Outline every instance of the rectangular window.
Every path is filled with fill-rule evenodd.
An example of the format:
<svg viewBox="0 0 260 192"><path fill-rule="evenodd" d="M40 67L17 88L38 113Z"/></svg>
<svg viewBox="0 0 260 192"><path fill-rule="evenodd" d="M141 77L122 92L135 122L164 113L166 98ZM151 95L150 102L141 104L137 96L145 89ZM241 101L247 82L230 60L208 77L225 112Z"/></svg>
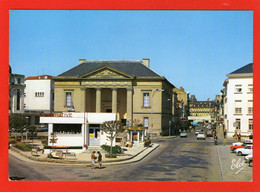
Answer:
<svg viewBox="0 0 260 192"><path fill-rule="evenodd" d="M249 131L253 131L253 119L249 119Z"/></svg>
<svg viewBox="0 0 260 192"><path fill-rule="evenodd" d="M44 97L44 92L35 92L35 97Z"/></svg>
<svg viewBox="0 0 260 192"><path fill-rule="evenodd" d="M66 105L67 107L71 107L72 105L72 99L71 92L66 92Z"/></svg>
<svg viewBox="0 0 260 192"><path fill-rule="evenodd" d="M242 101L240 100L236 100L235 103L235 114L242 114Z"/></svg>
<svg viewBox="0 0 260 192"><path fill-rule="evenodd" d="M238 128L240 131L240 126L241 120L240 119L236 119L235 125L237 130Z"/></svg>
<svg viewBox="0 0 260 192"><path fill-rule="evenodd" d="M253 114L253 102L254 101L250 100L248 102L248 114Z"/></svg>
<svg viewBox="0 0 260 192"><path fill-rule="evenodd" d="M253 85L251 84L249 85L248 86L248 92L251 93L253 92Z"/></svg>
<svg viewBox="0 0 260 192"><path fill-rule="evenodd" d="M149 97L149 93L143 93L143 107L149 107L150 106Z"/></svg>
<svg viewBox="0 0 260 192"><path fill-rule="evenodd" d="M235 88L235 93L242 93L242 85L236 85Z"/></svg>
<svg viewBox="0 0 260 192"><path fill-rule="evenodd" d="M144 117L143 121L143 125L144 127L148 127L149 125L149 121L148 117Z"/></svg>

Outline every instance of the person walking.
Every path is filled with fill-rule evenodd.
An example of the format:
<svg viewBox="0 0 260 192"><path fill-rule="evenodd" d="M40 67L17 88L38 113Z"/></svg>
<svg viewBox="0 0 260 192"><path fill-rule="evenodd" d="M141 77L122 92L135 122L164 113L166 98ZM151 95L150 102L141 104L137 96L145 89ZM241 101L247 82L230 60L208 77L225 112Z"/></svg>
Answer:
<svg viewBox="0 0 260 192"><path fill-rule="evenodd" d="M214 137L215 146L216 144L217 146L217 142L218 138L216 134Z"/></svg>
<svg viewBox="0 0 260 192"><path fill-rule="evenodd" d="M92 151L91 156L91 169L94 169L95 162L95 158L96 160L97 158L95 155L95 151Z"/></svg>
<svg viewBox="0 0 260 192"><path fill-rule="evenodd" d="M102 156L100 152L99 151L97 152L98 156L98 160L99 170L101 168L102 164Z"/></svg>
<svg viewBox="0 0 260 192"><path fill-rule="evenodd" d="M241 134L239 132L238 137L238 141L241 141Z"/></svg>

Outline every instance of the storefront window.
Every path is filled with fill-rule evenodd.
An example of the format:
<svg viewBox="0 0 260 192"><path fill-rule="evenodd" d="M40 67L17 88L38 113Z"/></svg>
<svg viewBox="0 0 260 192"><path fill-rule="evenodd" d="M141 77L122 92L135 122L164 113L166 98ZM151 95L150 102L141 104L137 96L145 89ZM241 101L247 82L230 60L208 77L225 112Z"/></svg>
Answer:
<svg viewBox="0 0 260 192"><path fill-rule="evenodd" d="M53 132L57 134L81 134L81 124L54 124L53 127Z"/></svg>

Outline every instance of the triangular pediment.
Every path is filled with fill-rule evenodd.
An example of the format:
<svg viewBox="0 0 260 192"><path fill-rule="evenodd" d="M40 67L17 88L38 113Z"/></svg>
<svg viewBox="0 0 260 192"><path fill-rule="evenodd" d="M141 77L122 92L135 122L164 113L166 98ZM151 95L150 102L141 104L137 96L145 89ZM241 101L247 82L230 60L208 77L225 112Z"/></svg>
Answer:
<svg viewBox="0 0 260 192"><path fill-rule="evenodd" d="M90 72L82 75L80 76L81 78L92 79L131 79L132 77L132 76L120 71L108 66L104 66L100 68Z"/></svg>

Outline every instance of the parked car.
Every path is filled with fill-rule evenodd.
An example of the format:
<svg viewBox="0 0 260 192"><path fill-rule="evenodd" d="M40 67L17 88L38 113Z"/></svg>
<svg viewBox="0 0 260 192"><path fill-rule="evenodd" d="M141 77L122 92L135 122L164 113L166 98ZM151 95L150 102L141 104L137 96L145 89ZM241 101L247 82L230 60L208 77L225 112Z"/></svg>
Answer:
<svg viewBox="0 0 260 192"><path fill-rule="evenodd" d="M195 133L196 136L199 132L203 132L203 130L196 130Z"/></svg>
<svg viewBox="0 0 260 192"><path fill-rule="evenodd" d="M253 150L253 145L247 145L243 148L236 149L236 154L239 156L243 155L247 155L252 154Z"/></svg>
<svg viewBox="0 0 260 192"><path fill-rule="evenodd" d="M207 137L212 137L213 135L213 134L212 130L208 130L206 133Z"/></svg>
<svg viewBox="0 0 260 192"><path fill-rule="evenodd" d="M236 142L231 145L234 146L245 144L252 145L253 141L251 140L246 140L248 141L240 142Z"/></svg>
<svg viewBox="0 0 260 192"><path fill-rule="evenodd" d="M252 167L253 167L253 158L249 160L249 166Z"/></svg>
<svg viewBox="0 0 260 192"><path fill-rule="evenodd" d="M43 126L40 126L35 129L39 132L43 132L48 131L48 128Z"/></svg>
<svg viewBox="0 0 260 192"><path fill-rule="evenodd" d="M181 133L180 131L180 137L187 137L187 132L186 131L182 131Z"/></svg>
<svg viewBox="0 0 260 192"><path fill-rule="evenodd" d="M232 146L230 146L230 148L231 152L235 152L237 150L235 149L243 148L247 145L252 145L252 143L241 143L237 142L237 144L236 142L234 146L234 142Z"/></svg>
<svg viewBox="0 0 260 192"><path fill-rule="evenodd" d="M245 155L244 159L246 163L250 163L248 162L253 159L253 154L250 154L246 156Z"/></svg>
<svg viewBox="0 0 260 192"><path fill-rule="evenodd" d="M197 140L200 139L204 139L205 141L205 136L204 132L198 132L197 136Z"/></svg>

